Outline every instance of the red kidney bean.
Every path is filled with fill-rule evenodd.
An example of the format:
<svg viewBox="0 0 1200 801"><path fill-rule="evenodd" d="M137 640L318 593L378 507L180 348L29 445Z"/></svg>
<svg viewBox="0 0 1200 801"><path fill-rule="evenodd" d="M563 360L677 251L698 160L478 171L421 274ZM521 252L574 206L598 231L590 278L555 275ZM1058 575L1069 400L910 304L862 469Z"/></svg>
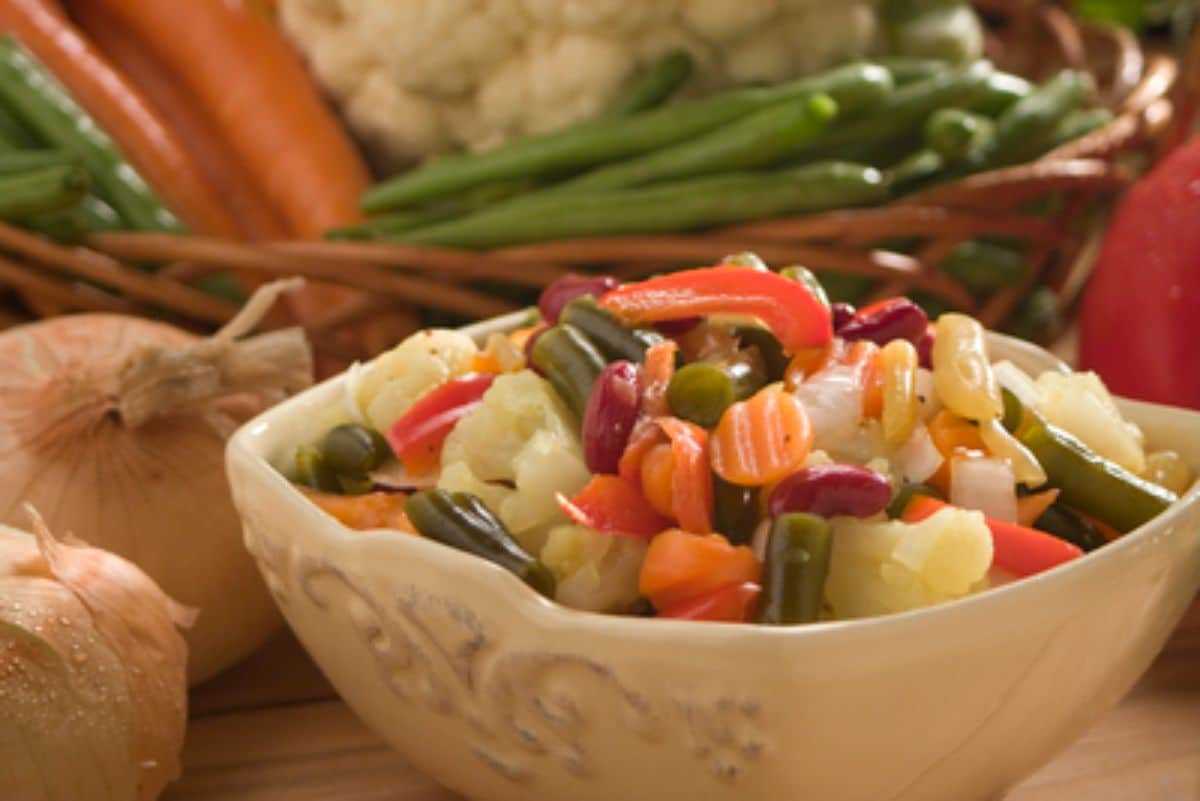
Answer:
<svg viewBox="0 0 1200 801"><path fill-rule="evenodd" d="M935 340L935 336L932 329L927 327L925 332L922 333L914 343L918 354L919 366L928 369L932 369L932 353Z"/></svg>
<svg viewBox="0 0 1200 801"><path fill-rule="evenodd" d="M788 513L805 512L824 517L839 516L870 517L885 510L892 498L892 486L886 478L870 469L854 465L832 464L804 468L788 477L778 484L769 497L769 510L772 518Z"/></svg>
<svg viewBox="0 0 1200 801"><path fill-rule="evenodd" d="M849 303L841 302L835 302L831 304L832 322L834 331L837 332L854 318L856 311L855 307Z"/></svg>
<svg viewBox="0 0 1200 801"><path fill-rule="evenodd" d="M641 370L630 362L621 360L609 364L597 378L588 397L582 423L582 436L585 461L588 469L595 473L615 474L640 410L641 394Z"/></svg>
<svg viewBox="0 0 1200 801"><path fill-rule="evenodd" d="M537 326L526 339L523 350L527 367L539 375L543 375L541 371L534 363L532 357L532 352L538 338L550 328L550 325L543 323Z"/></svg>
<svg viewBox="0 0 1200 801"><path fill-rule="evenodd" d="M895 339L904 339L914 343L926 330L928 323L928 317L918 305L906 298L894 298L859 310L854 317L837 331L838 335L847 340L870 340L881 346Z"/></svg>
<svg viewBox="0 0 1200 801"><path fill-rule="evenodd" d="M544 320L552 325L557 323L562 310L572 301L583 296L590 295L597 298L620 286L620 280L611 276L568 273L554 281L544 288L539 298L538 306Z"/></svg>
<svg viewBox="0 0 1200 801"><path fill-rule="evenodd" d="M689 317L684 319L665 321L659 322L654 324L654 328L660 333L668 337L679 336L685 334L704 321L702 317Z"/></svg>

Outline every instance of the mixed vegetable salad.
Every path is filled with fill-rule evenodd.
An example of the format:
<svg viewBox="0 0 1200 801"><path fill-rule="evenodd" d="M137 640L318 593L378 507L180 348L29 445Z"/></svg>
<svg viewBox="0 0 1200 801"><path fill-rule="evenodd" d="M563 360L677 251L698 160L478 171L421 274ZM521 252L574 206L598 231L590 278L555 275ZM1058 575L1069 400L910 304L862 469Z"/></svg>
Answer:
<svg viewBox="0 0 1200 801"><path fill-rule="evenodd" d="M909 299L893 298L858 309L827 301L820 283L803 267L772 272L754 255L740 254L711 267L687 270L628 284L603 276L568 276L547 287L528 327L489 337L482 348L462 332L422 330L369 364L351 368L340 403L314 422L314 441L299 448L286 470L318 506L354 529L389 528L434 539L498 563L550 598L579 609L700 620L793 624L885 614L944 602L1064 564L1140 526L1167 508L1192 480L1185 463L1171 451L1147 452L1139 428L1125 420L1094 373L1028 375L1009 361L990 362L982 326L969 316L948 312L933 322Z"/></svg>

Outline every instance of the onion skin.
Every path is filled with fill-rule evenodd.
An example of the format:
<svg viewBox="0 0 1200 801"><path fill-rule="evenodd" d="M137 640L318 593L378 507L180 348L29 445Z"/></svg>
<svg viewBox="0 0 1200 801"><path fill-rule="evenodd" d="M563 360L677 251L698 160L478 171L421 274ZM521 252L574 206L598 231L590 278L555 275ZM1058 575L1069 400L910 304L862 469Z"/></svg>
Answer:
<svg viewBox="0 0 1200 801"><path fill-rule="evenodd" d="M137 428L128 428L112 409L119 369L144 346L185 345L198 341L193 335L157 322L123 316L90 314L50 319L0 332L0 475L0 523L22 525L26 518L20 504L30 502L44 511L51 530L84 532L91 543L135 562L174 599L201 611L195 626L188 634L190 680L193 685L221 671L259 647L280 624L278 613L242 541L241 526L230 497L223 466L224 439L203 414L176 414L154 419ZM221 410L235 423L246 420L266 404L249 394L208 405L208 410Z"/></svg>

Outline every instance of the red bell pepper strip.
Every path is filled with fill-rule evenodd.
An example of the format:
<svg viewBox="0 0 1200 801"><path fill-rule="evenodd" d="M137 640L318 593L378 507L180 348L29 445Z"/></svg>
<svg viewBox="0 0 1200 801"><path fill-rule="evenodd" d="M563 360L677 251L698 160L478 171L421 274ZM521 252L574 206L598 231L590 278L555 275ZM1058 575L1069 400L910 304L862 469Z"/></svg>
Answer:
<svg viewBox="0 0 1200 801"><path fill-rule="evenodd" d="M703 595L680 602L658 611L657 617L687 620L718 622L745 622L750 619L762 588L759 584L752 582L744 582L723 587Z"/></svg>
<svg viewBox="0 0 1200 801"><path fill-rule="evenodd" d="M443 442L458 422L480 404L483 396L497 376L492 373L473 373L452 380L433 389L420 398L392 426L385 436L394 453L403 463L408 471L415 475L424 475L436 467Z"/></svg>
<svg viewBox="0 0 1200 801"><path fill-rule="evenodd" d="M1024 577L1036 574L1083 556L1083 551L1076 545L1038 530L1003 521L985 518L986 523L992 534L995 566L1017 577ZM928 496L914 495L903 511L901 518L904 522L913 523L920 522L944 508L950 508L948 504Z"/></svg>
<svg viewBox="0 0 1200 801"><path fill-rule="evenodd" d="M775 273L752 270L730 265L681 271L622 286L604 295L598 303L629 324L646 324L720 313L752 316L762 321L774 334L788 353L826 344L833 337L831 313L802 282L792 280Z"/></svg>
<svg viewBox="0 0 1200 801"><path fill-rule="evenodd" d="M671 521L658 514L642 495L638 487L616 476L600 474L593 477L586 486L570 499L560 494L556 495L559 505L567 516L577 523L600 532L640 539L648 539L671 527Z"/></svg>

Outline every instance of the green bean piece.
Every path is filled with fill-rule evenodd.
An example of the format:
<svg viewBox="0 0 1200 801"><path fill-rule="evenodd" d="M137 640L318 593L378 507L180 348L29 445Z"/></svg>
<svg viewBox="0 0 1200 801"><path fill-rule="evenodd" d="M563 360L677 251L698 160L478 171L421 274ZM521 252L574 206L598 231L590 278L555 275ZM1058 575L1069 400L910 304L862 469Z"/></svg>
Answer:
<svg viewBox="0 0 1200 801"><path fill-rule="evenodd" d="M154 191L120 153L113 142L86 112L77 104L50 73L14 37L0 37L0 103L49 143L74 153L91 174L98 191L121 215L129 227L140 230L179 230L181 226L178 219L168 210Z"/></svg>
<svg viewBox="0 0 1200 801"><path fill-rule="evenodd" d="M988 292L1016 285L1025 279L1029 272L1029 266L1024 248L981 240L968 240L955 247L940 264L940 269L973 292Z"/></svg>
<svg viewBox="0 0 1200 801"><path fill-rule="evenodd" d="M984 156L992 144L994 137L994 124L990 118L959 109L948 108L936 110L927 120L924 129L925 145L949 163L957 163L975 161L982 162Z"/></svg>
<svg viewBox="0 0 1200 801"><path fill-rule="evenodd" d="M976 99L965 108L969 111L993 118L997 118L1019 101L1031 94L1034 89L1033 84L1019 76L1004 72L995 72L985 82Z"/></svg>
<svg viewBox="0 0 1200 801"><path fill-rule="evenodd" d="M16 150L37 148L42 145L37 136L15 116L4 107L0 106L0 148Z"/></svg>
<svg viewBox="0 0 1200 801"><path fill-rule="evenodd" d="M568 407L581 419L593 384L607 364L602 354L583 332L573 325L559 324L540 335L535 342L531 355L532 362L545 376Z"/></svg>
<svg viewBox="0 0 1200 801"><path fill-rule="evenodd" d="M917 496L922 496L934 498L938 500L945 500L944 496L938 490L924 483L914 483L904 485L897 491L885 512L889 518L897 519L903 516L904 511L913 498Z"/></svg>
<svg viewBox="0 0 1200 801"><path fill-rule="evenodd" d="M770 267L757 254L749 251L744 251L739 253L727 255L720 259L720 263L747 268L762 272L770 272Z"/></svg>
<svg viewBox="0 0 1200 801"><path fill-rule="evenodd" d="M667 401L673 415L706 428L712 428L717 424L725 410L738 400L733 378L717 364L706 362L697 362L686 365L675 372L669 383L667 391Z"/></svg>
<svg viewBox="0 0 1200 801"><path fill-rule="evenodd" d="M1092 524L1062 504L1054 503L1034 521L1034 528L1075 544L1087 553L1106 544L1107 540Z"/></svg>
<svg viewBox="0 0 1200 801"><path fill-rule="evenodd" d="M890 168L889 173L894 194L901 195L916 190L932 179L944 173L947 165L944 159L937 153L927 147L913 153Z"/></svg>
<svg viewBox="0 0 1200 801"><path fill-rule="evenodd" d="M1065 116L1085 100L1094 88L1094 82L1088 73L1070 70L1063 70L1005 111L996 121L994 145L988 163L995 165L1013 164L1028 160L1045 151L1056 128Z"/></svg>
<svg viewBox="0 0 1200 801"><path fill-rule="evenodd" d="M776 518L771 527L763 570L763 588L757 619L761 624L790 625L813 622L819 618L832 550L832 530L828 521L818 516L805 513L789 513Z"/></svg>
<svg viewBox="0 0 1200 801"><path fill-rule="evenodd" d="M324 492L338 493L342 492L342 487L335 473L325 461L320 450L313 446L303 446L297 449L295 457L296 482Z"/></svg>
<svg viewBox="0 0 1200 801"><path fill-rule="evenodd" d="M1017 432L1023 424L1025 417L1025 410L1023 404L1011 390L1002 387L1001 392L1003 404L1003 415L1001 421L1005 429L1011 433Z"/></svg>
<svg viewBox="0 0 1200 801"><path fill-rule="evenodd" d="M736 173L652 186L592 194L581 193L549 198L544 202L504 205L470 216L405 233L399 238L406 242L480 249L575 237L685 231L781 215L866 205L883 201L888 195L888 184L882 172L868 166L843 162L823 162L770 173Z"/></svg>
<svg viewBox="0 0 1200 801"><path fill-rule="evenodd" d="M1050 486L1060 489L1060 499L1064 504L1095 518L1123 533L1131 531L1158 515L1178 499L1176 494L1158 485L1140 478L1114 463L1096 454L1071 434L1048 423L1031 411L1017 437L1033 454L1046 472Z"/></svg>
<svg viewBox="0 0 1200 801"><path fill-rule="evenodd" d="M759 522L759 488L739 486L725 481L718 476L714 476L714 510L715 530L735 545L750 544Z"/></svg>
<svg viewBox="0 0 1200 801"><path fill-rule="evenodd" d="M878 59L879 64L889 70L897 86L903 86L921 80L928 79L949 69L951 65L946 61L938 59L926 59L896 56Z"/></svg>
<svg viewBox="0 0 1200 801"><path fill-rule="evenodd" d="M634 364L641 364L649 347L663 341L664 337L657 332L649 329L629 328L620 323L611 313L598 307L594 299L586 295L573 301L565 307L560 317L560 321L575 327L597 348L607 361L627 360Z"/></svg>
<svg viewBox="0 0 1200 801"><path fill-rule="evenodd" d="M816 93L828 94L845 114L875 106L891 93L893 85L890 73L881 66L856 62L813 77L771 87L737 90L637 114L627 118L602 120L576 125L559 132L521 139L484 154L449 156L376 185L362 196L361 207L371 213L393 210L496 181L544 177L626 159L691 139L772 105Z"/></svg>
<svg viewBox="0 0 1200 801"><path fill-rule="evenodd" d="M28 218L20 222L24 227L61 242L73 243L92 233L122 230L122 223L120 217L112 207L93 195L87 195L78 204L57 211Z"/></svg>
<svg viewBox="0 0 1200 801"><path fill-rule="evenodd" d="M1054 149L1087 135L1108 125L1113 121L1114 115L1109 109L1097 107L1072 111L1062 118L1051 134L1048 149Z"/></svg>
<svg viewBox="0 0 1200 801"><path fill-rule="evenodd" d="M25 173L0 177L0 220L17 221L33 216L50 213L78 204L87 193L90 183L88 173L80 167L68 166L47 168Z"/></svg>
<svg viewBox="0 0 1200 801"><path fill-rule="evenodd" d="M368 241L393 239L405 232L452 218L454 213L417 209L374 217L354 225L334 228L325 231L324 238L334 241Z"/></svg>
<svg viewBox="0 0 1200 801"><path fill-rule="evenodd" d="M837 114L837 104L825 94L787 100L718 127L696 138L644 154L639 157L597 169L549 189L547 193L555 195L572 192L594 192L632 187L715 174L760 168L778 162L797 148L825 131Z"/></svg>
<svg viewBox="0 0 1200 801"><path fill-rule="evenodd" d="M772 332L762 326L740 326L735 331L742 348L756 351L763 364L766 382L782 381L790 361L781 344Z"/></svg>
<svg viewBox="0 0 1200 801"><path fill-rule="evenodd" d="M694 60L688 52L683 50L676 50L667 53L636 77L611 107L606 116L613 118L621 118L659 106L690 78L694 69Z"/></svg>
<svg viewBox="0 0 1200 801"><path fill-rule="evenodd" d="M0 152L0 176L19 174L52 167L79 166L80 160L76 156L68 151L60 149L37 149L6 152Z"/></svg>
<svg viewBox="0 0 1200 801"><path fill-rule="evenodd" d="M425 490L414 494L406 501L405 512L419 533L426 537L486 559L513 573L538 592L552 598L555 590L555 579L550 570L523 550L497 516L491 512L477 496L461 492L452 493L442 490Z"/></svg>
<svg viewBox="0 0 1200 801"><path fill-rule="evenodd" d="M362 476L381 465L391 454L391 449L386 440L375 430L359 424L347 423L335 427L328 432L321 446L322 454L326 463L338 474L354 476Z"/></svg>
<svg viewBox="0 0 1200 801"><path fill-rule="evenodd" d="M899 88L869 113L857 120L833 127L797 151L797 157L809 159L820 157L859 158L876 159L881 147L892 141L904 139L916 131L930 114L940 108L968 104L975 100L994 70L990 62L982 60L966 66L955 67L926 79Z"/></svg>
<svg viewBox="0 0 1200 801"><path fill-rule="evenodd" d="M827 308L831 305L822 283L811 270L799 265L794 265L781 269L780 274L784 277L802 283L808 288L819 302Z"/></svg>

